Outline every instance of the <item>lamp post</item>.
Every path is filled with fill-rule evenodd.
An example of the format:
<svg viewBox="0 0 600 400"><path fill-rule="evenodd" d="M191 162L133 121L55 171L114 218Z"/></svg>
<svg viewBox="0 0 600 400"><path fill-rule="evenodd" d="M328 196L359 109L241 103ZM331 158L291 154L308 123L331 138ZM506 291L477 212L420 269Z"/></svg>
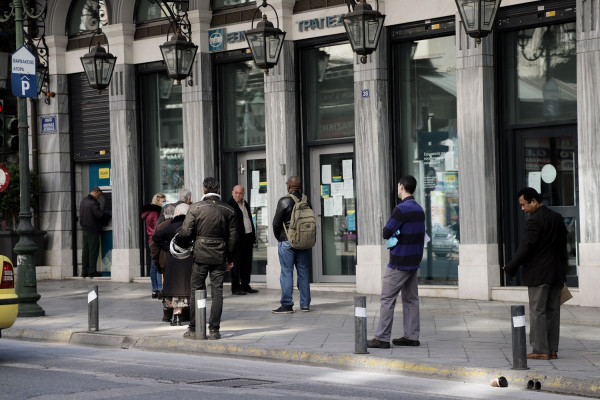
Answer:
<svg viewBox="0 0 600 400"><path fill-rule="evenodd" d="M481 38L486 37L492 30L496 14L502 0L455 0L462 22L466 32L470 37L475 38L477 44L481 44Z"/></svg>
<svg viewBox="0 0 600 400"><path fill-rule="evenodd" d="M167 68L168 75L174 80L177 86L190 75L198 48L191 40L191 24L188 17L187 12L183 5L181 0L170 1L160 0L150 0L150 4L158 4L164 15L168 18L170 25L167 37L167 42L160 46L162 56ZM173 36L169 39L168 34L173 32Z"/></svg>
<svg viewBox="0 0 600 400"><path fill-rule="evenodd" d="M45 312L37 303L41 296L37 291L37 287L35 263L35 255L37 247L31 238L34 230L31 221L32 216L30 206L29 149L27 115L27 101L25 97L18 97L17 109L18 115L19 147L20 193L20 203L19 224L17 230L19 240L14 249L18 255L17 260L18 278L16 284L16 292L19 298L18 317L29 317L44 316ZM16 49L24 45L24 33L23 29L24 15L34 20L40 17L44 12L47 4L46 0L43 1L42 11L38 15L34 15L34 9L29 7L28 0L13 0L10 4L11 8L9 12L5 12L0 21L5 22L14 17L15 27Z"/></svg>
<svg viewBox="0 0 600 400"><path fill-rule="evenodd" d="M353 50L356 54L361 55L361 63L365 64L367 60L367 56L376 50L385 18L385 16L379 12L379 4L377 0L377 9L374 11L370 5L363 0L358 3L354 3L353 11L349 11L353 2L348 2L349 13L343 15L342 19Z"/></svg>
<svg viewBox="0 0 600 400"><path fill-rule="evenodd" d="M286 32L279 29L279 21L277 13L274 7L268 4L266 0L263 0L262 4L255 10L251 25L251 29L245 32L245 35L257 68L263 69L267 76L270 70L277 64L281 51ZM260 22L254 28L254 20L261 7L271 7L275 13L277 24L276 29L272 22L268 21L266 14L263 14Z"/></svg>

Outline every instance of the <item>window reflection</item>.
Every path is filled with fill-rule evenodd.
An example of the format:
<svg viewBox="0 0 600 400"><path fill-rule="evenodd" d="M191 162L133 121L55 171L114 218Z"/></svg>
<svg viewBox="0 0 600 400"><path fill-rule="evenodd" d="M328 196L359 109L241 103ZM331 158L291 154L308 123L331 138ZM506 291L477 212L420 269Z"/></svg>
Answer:
<svg viewBox="0 0 600 400"><path fill-rule="evenodd" d="M136 23L138 24L155 20L164 19L168 17L163 11L160 6L158 0L155 0L153 3L149 0L139 0L136 11ZM168 1L166 3L171 10L176 10L176 2ZM183 1L181 4L183 11L187 11L188 3Z"/></svg>
<svg viewBox="0 0 600 400"><path fill-rule="evenodd" d="M68 35L70 36L88 32L94 31L109 24L108 17L107 6L105 0L80 0L72 4L69 20L69 24Z"/></svg>
<svg viewBox="0 0 600 400"><path fill-rule="evenodd" d="M213 9L217 9L230 7L249 3L253 3L256 1L254 0L213 0Z"/></svg>

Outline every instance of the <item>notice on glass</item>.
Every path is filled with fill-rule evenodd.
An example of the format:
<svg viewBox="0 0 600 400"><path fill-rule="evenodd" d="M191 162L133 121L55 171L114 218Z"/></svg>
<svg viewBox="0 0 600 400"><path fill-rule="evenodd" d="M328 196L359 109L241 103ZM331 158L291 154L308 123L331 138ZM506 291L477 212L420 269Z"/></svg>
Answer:
<svg viewBox="0 0 600 400"><path fill-rule="evenodd" d="M333 197L333 214L336 215L340 216L343 215L343 197L339 196L340 197Z"/></svg>
<svg viewBox="0 0 600 400"><path fill-rule="evenodd" d="M250 207L254 208L258 207L257 203L259 195L259 191L258 187L256 188L252 188L250 191Z"/></svg>
<svg viewBox="0 0 600 400"><path fill-rule="evenodd" d="M323 214L325 217L329 217L333 216L334 201L335 200L331 197L327 198L324 198L323 203Z"/></svg>
<svg viewBox="0 0 600 400"><path fill-rule="evenodd" d="M343 182L343 197L347 199L354 198L354 184L353 179L348 179Z"/></svg>
<svg viewBox="0 0 600 400"><path fill-rule="evenodd" d="M333 182L331 185L331 196L334 197L339 197L343 196L343 189L344 183L342 182Z"/></svg>
<svg viewBox="0 0 600 400"><path fill-rule="evenodd" d="M348 210L347 213L347 230L350 231L356 231L356 214L355 210Z"/></svg>
<svg viewBox="0 0 600 400"><path fill-rule="evenodd" d="M331 165L322 165L321 180L322 182L320 183L325 184L331 184L332 180L331 179Z"/></svg>
<svg viewBox="0 0 600 400"><path fill-rule="evenodd" d="M330 185L321 185L321 198L326 198L330 197Z"/></svg>
<svg viewBox="0 0 600 400"><path fill-rule="evenodd" d="M258 189L260 186L260 171L256 170L255 170L253 171L252 172L252 189Z"/></svg>
<svg viewBox="0 0 600 400"><path fill-rule="evenodd" d="M256 203L256 207L266 207L267 205L267 194L265 193L258 193L257 196Z"/></svg>
<svg viewBox="0 0 600 400"><path fill-rule="evenodd" d="M268 208L266 207L262 207L261 210L261 225L263 226L267 226L269 225L268 214Z"/></svg>
<svg viewBox="0 0 600 400"><path fill-rule="evenodd" d="M352 159L348 159L350 160L342 160L342 164L343 176L344 180L349 179L353 179L352 163Z"/></svg>
<svg viewBox="0 0 600 400"><path fill-rule="evenodd" d="M539 172L529 172L528 177L528 186L535 189L538 193L541 193L541 172L537 171Z"/></svg>

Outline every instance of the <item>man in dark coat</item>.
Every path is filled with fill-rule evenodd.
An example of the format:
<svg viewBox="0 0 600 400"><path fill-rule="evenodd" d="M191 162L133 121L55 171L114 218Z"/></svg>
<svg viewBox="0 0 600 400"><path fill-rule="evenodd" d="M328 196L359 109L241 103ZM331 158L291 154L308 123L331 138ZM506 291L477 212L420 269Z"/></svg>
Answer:
<svg viewBox="0 0 600 400"><path fill-rule="evenodd" d="M96 271L96 267L99 251L99 244L102 227L107 224L112 215L108 212L103 211L98 200L102 194L102 190L96 186L90 192L80 203L80 223L82 227L82 277L89 277L102 276Z"/></svg>
<svg viewBox="0 0 600 400"><path fill-rule="evenodd" d="M523 264L523 283L528 286L528 290L530 309L530 343L533 348L533 352L526 355L528 359L536 359L547 360L557 358L559 338L560 316L560 294L566 279L567 253L567 233L563 217L542 204L542 198L534 188L526 187L518 193L519 202L523 211L527 213L529 217L525 224L524 238L511 262L504 267L506 274L512 276L516 274L519 266Z"/></svg>
<svg viewBox="0 0 600 400"><path fill-rule="evenodd" d="M234 252L234 266L231 272L231 289L233 295L245 295L248 293L258 293L258 290L251 288L250 283L252 266L253 248L256 237L251 211L248 202L244 200L245 189L240 184L233 187L232 196L227 203L234 209L236 216L236 248Z"/></svg>

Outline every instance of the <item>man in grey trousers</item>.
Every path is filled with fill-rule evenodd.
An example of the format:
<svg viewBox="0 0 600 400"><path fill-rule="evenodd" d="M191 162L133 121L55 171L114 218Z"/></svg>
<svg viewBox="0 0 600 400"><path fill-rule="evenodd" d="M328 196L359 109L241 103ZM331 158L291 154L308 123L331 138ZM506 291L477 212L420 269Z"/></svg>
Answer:
<svg viewBox="0 0 600 400"><path fill-rule="evenodd" d="M402 177L398 183L398 197L402 200L394 209L390 218L383 229L383 238L387 239L396 235L398 242L390 251L390 260L383 281L380 310L380 318L375 338L367 342L367 348L389 348L395 308L397 298L400 292L402 300L404 335L392 341L395 346L419 346L420 322L417 276L423 254L425 235L425 214L422 208L415 200L413 196L417 183L416 179L410 175ZM399 229L400 233L395 235Z"/></svg>

